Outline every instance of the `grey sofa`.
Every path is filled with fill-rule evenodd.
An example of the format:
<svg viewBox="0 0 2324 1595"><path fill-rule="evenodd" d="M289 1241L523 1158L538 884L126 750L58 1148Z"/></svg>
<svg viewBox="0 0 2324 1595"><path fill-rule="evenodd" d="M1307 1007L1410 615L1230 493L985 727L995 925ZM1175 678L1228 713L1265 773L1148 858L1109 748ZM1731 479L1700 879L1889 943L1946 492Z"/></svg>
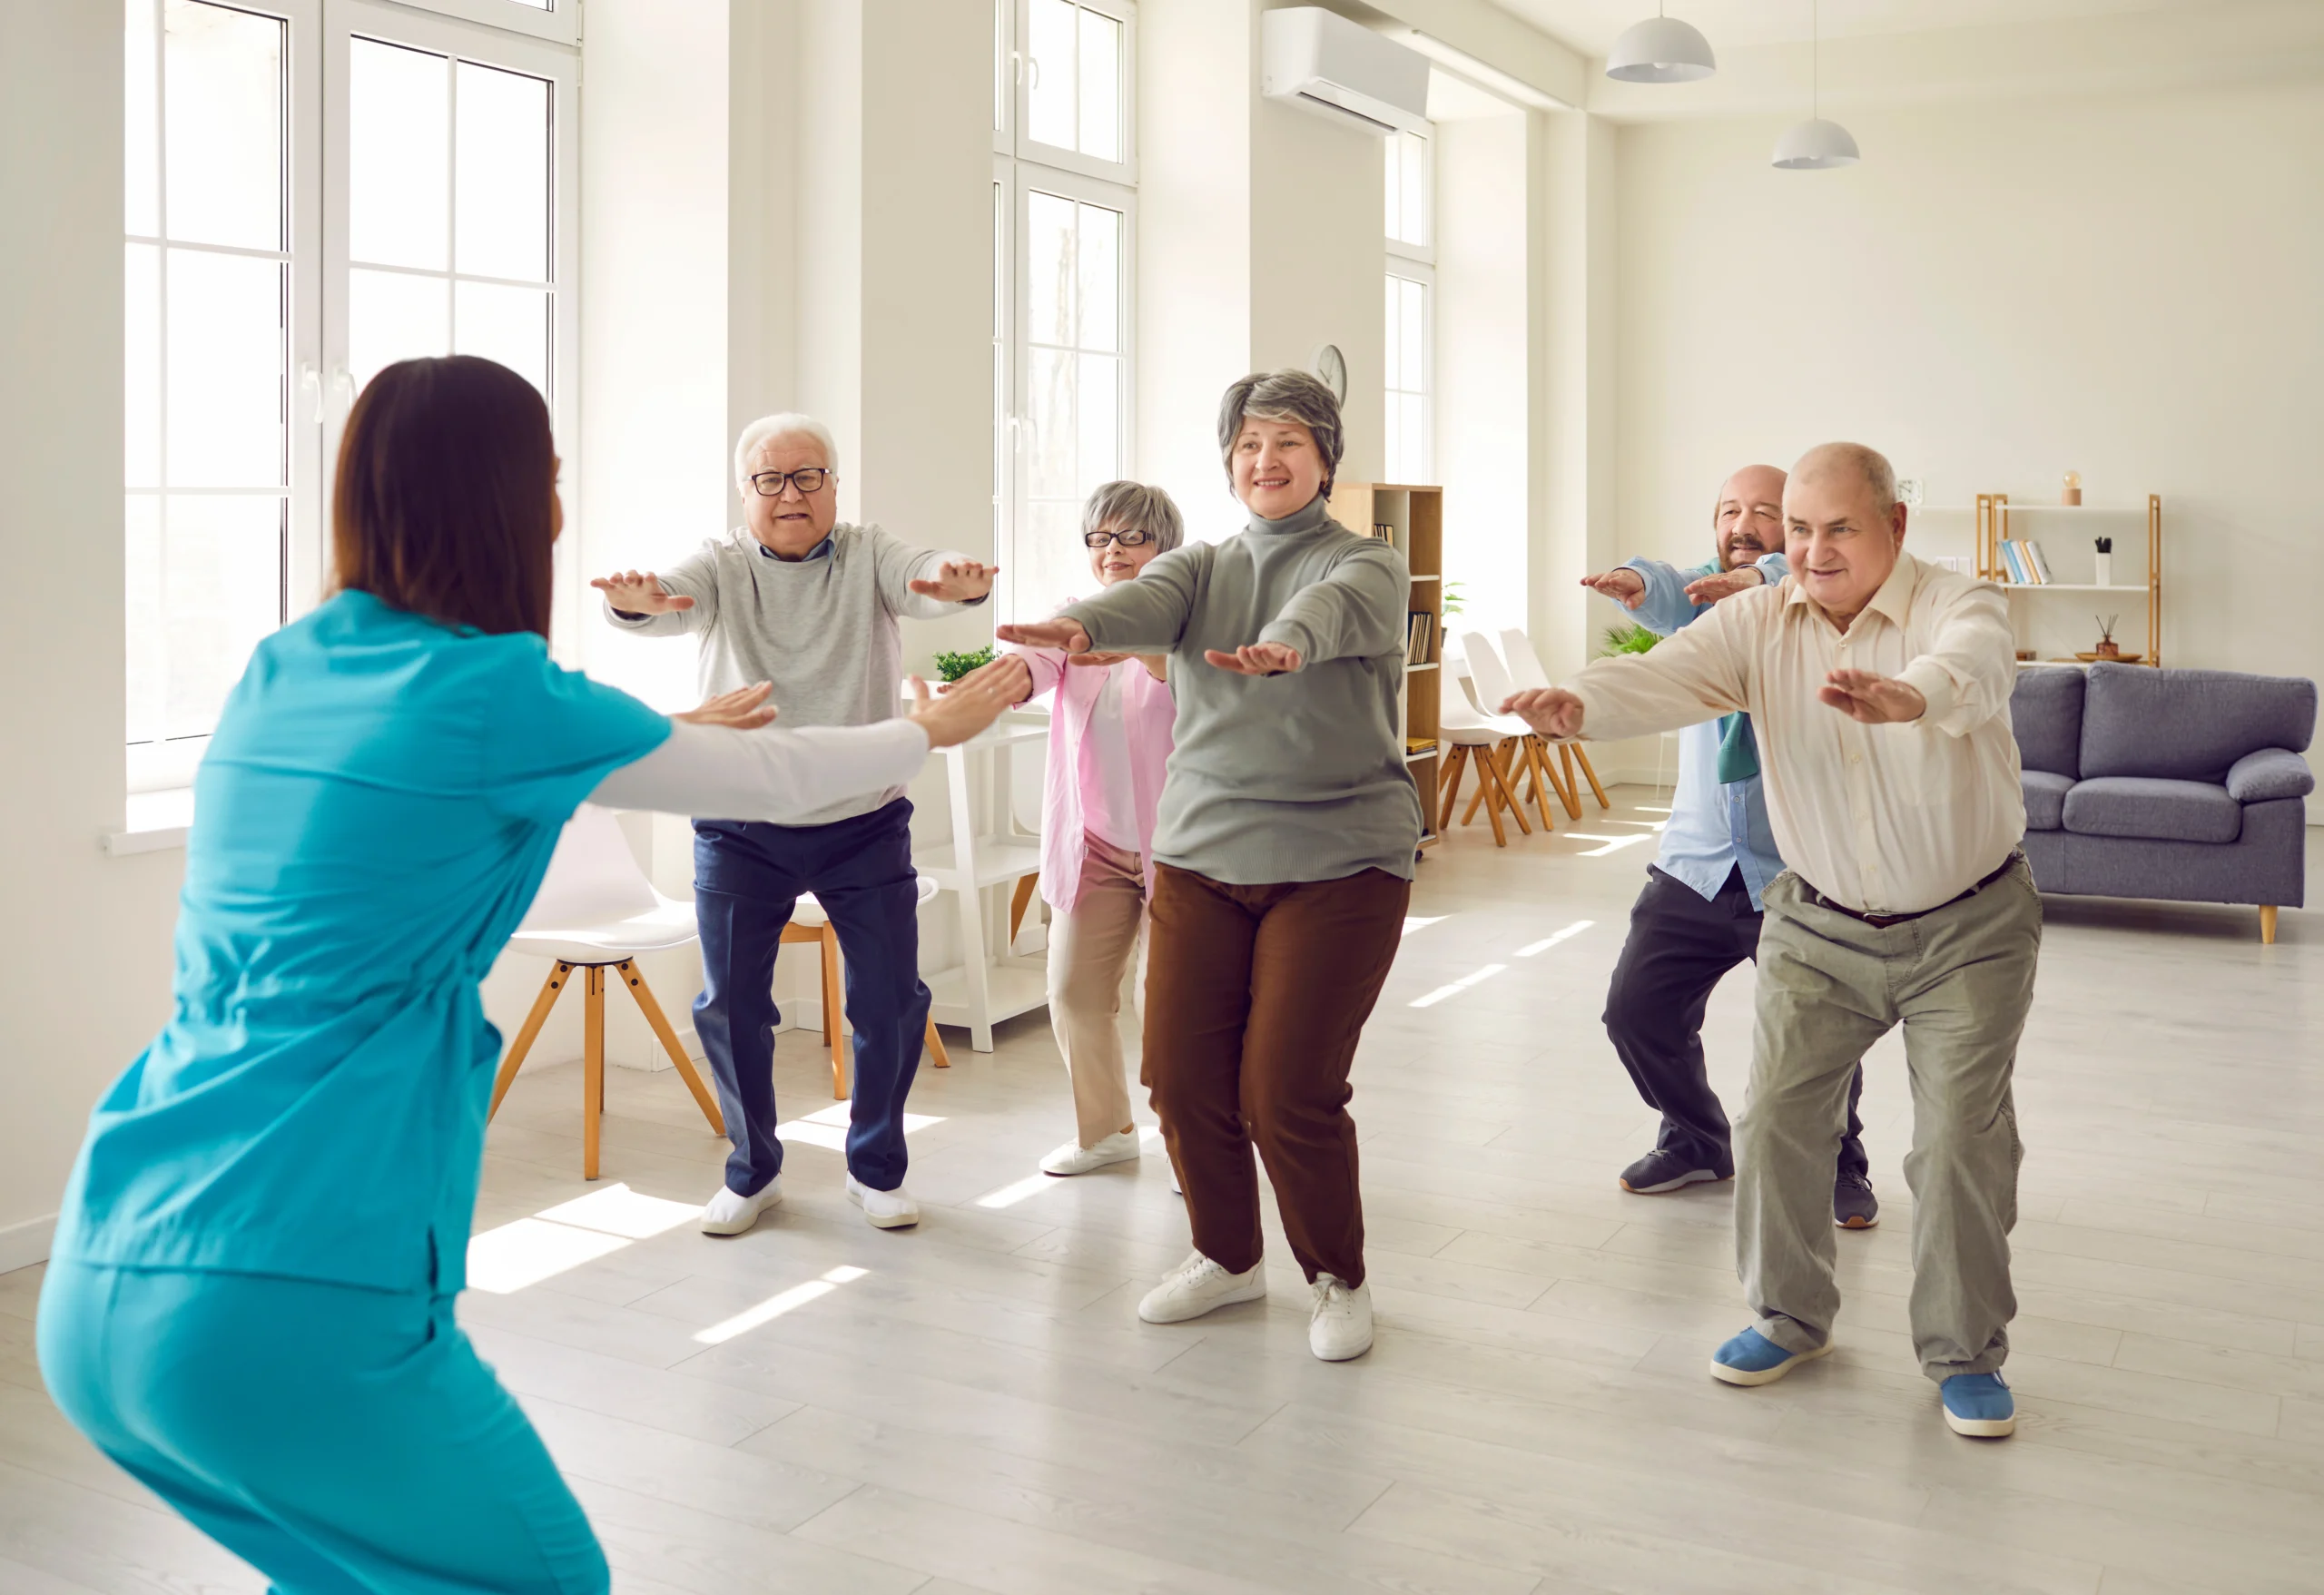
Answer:
<svg viewBox="0 0 2324 1595"><path fill-rule="evenodd" d="M2319 693L2313 681L2208 670L2153 668L2100 663L2084 671L2062 667L2021 668L2012 703L2027 815L2024 848L2041 891L2259 905L2263 942L2274 940L2277 907L2304 905L2305 799L2315 783L2303 753L2315 730Z"/></svg>

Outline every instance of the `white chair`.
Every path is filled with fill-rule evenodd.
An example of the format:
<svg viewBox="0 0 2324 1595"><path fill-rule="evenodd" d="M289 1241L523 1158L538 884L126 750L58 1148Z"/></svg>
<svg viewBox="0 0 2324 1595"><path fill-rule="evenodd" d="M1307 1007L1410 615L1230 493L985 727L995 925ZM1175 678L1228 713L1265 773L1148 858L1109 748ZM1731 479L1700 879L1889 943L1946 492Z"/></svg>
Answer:
<svg viewBox="0 0 2324 1595"><path fill-rule="evenodd" d="M1484 714L1462 692L1440 694L1440 742L1451 747L1444 773L1444 792L1436 823L1440 835L1449 829L1457 802L1462 773L1472 763L1478 774L1479 790L1462 822L1472 822L1479 802L1482 801L1498 846L1506 846L1506 835L1500 811L1508 807L1524 834L1531 835L1531 827L1507 783L1502 753L1506 745L1529 734L1531 728L1516 718ZM1466 686L1474 661L1458 660L1447 650L1444 667Z"/></svg>
<svg viewBox="0 0 2324 1595"><path fill-rule="evenodd" d="M1504 782L1510 782L1520 769L1531 778L1529 796L1534 804L1545 834L1555 830L1548 803L1552 792L1569 806L1569 813L1578 818L1579 811L1558 781L1549 761L1547 742L1518 717L1495 715L1496 720L1512 726L1511 737L1496 753ZM1482 632L1465 635L1462 650L1471 666L1470 683L1476 693L1480 708L1490 712L1517 689L1492 639Z"/></svg>
<svg viewBox="0 0 2324 1595"><path fill-rule="evenodd" d="M1528 636L1521 629L1507 628L1500 633L1502 652L1517 690L1547 689L1553 685ZM1610 810L1611 804L1589 760L1586 749L1576 743L1563 743L1556 744L1563 769L1561 796L1572 819L1581 818L1574 767L1578 761L1582 777L1586 778L1601 810Z"/></svg>
<svg viewBox="0 0 2324 1595"><path fill-rule="evenodd" d="M820 944L821 997L823 1039L831 1056L834 1100L849 1097L843 1000L842 961L837 933L813 893L803 893L796 901L791 920L779 939L784 944L812 942ZM925 1028L924 1042L936 1068L950 1068L949 1056L931 1016ZM940 890L936 882L924 875L917 877L917 906L925 906Z"/></svg>
<svg viewBox="0 0 2324 1595"><path fill-rule="evenodd" d="M496 1112L571 974L578 969L586 974L583 1168L585 1179L597 1179L605 1088L605 972L612 969L626 986L715 1133L726 1133L717 1103L680 1042L634 960L638 954L683 947L697 939L694 907L661 895L640 869L612 811L584 804L566 825L532 906L507 945L515 950L551 959L553 968L496 1076L487 1118Z"/></svg>

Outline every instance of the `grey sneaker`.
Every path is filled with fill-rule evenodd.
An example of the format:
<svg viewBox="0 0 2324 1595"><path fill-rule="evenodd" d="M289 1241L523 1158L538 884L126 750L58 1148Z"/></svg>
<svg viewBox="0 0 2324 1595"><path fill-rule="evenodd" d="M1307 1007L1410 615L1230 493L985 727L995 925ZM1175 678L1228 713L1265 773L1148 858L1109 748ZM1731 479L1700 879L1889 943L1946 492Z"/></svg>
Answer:
<svg viewBox="0 0 2324 1595"><path fill-rule="evenodd" d="M1692 1159L1658 1147L1627 1167L1619 1178L1622 1188L1634 1194L1664 1194L1695 1183L1716 1183L1732 1177L1731 1170L1723 1172L1698 1165Z"/></svg>
<svg viewBox="0 0 2324 1595"><path fill-rule="evenodd" d="M1876 1226L1878 1222L1878 1202L1868 1179L1861 1175L1844 1174L1837 1177L1832 1205L1837 1226L1850 1229L1865 1229Z"/></svg>

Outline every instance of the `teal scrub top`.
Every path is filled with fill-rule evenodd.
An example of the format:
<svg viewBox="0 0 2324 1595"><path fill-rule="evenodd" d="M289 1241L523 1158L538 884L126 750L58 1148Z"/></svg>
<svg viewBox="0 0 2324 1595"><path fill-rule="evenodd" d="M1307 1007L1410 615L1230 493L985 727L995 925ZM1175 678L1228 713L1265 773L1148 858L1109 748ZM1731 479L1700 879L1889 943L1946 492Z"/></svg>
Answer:
<svg viewBox="0 0 2324 1595"><path fill-rule="evenodd" d="M229 1270L402 1291L460 1290L499 1034L484 1018L478 988L537 893L566 819L607 773L659 746L671 723L634 698L553 665L538 635L478 635L391 608L368 594L346 591L262 642L227 704L200 772L176 939L173 1017L95 1108L61 1214L54 1255L102 1265Z"/></svg>

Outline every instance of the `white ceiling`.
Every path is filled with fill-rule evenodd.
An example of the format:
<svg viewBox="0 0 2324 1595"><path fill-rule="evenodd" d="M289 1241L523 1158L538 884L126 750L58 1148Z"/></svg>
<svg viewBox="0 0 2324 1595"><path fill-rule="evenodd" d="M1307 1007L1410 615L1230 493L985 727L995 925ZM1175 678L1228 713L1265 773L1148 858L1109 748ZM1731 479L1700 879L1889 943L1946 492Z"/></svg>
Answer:
<svg viewBox="0 0 2324 1595"><path fill-rule="evenodd" d="M1868 37L1961 27L2013 25L2158 13L2234 12L2233 0L1665 0L1664 9L1701 29L1714 48L1791 43L1810 38L1812 5L1820 4L1820 27L1824 37ZM1602 58L1624 27L1655 12L1657 0L1491 0L1495 5L1590 57ZM2221 27L2233 25L2223 15Z"/></svg>

